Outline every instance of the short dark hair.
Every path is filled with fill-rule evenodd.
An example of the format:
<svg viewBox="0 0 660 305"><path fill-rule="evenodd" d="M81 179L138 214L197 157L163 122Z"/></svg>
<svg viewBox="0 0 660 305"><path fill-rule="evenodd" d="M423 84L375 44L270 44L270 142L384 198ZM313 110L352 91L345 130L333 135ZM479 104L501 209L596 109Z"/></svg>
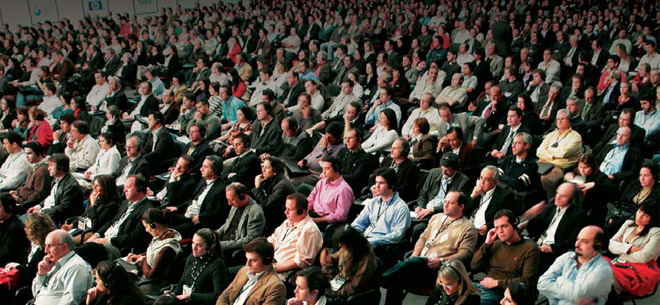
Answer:
<svg viewBox="0 0 660 305"><path fill-rule="evenodd" d="M430 131L430 127L429 123L427 119L423 117L420 117L414 120L414 124L415 124L419 127L421 134L428 134Z"/></svg>
<svg viewBox="0 0 660 305"><path fill-rule="evenodd" d="M396 173L393 169L389 168L381 168L376 171L374 175L375 177L379 176L384 178L387 183L389 188L393 190L397 183L397 178Z"/></svg>
<svg viewBox="0 0 660 305"><path fill-rule="evenodd" d="M461 128L457 126L452 126L447 130L447 134L449 134L453 132L456 132L457 136L458 139L463 140L463 132Z"/></svg>
<svg viewBox="0 0 660 305"><path fill-rule="evenodd" d="M254 239L243 246L243 250L247 253L256 253L262 260L264 265L269 265L272 263L274 255L274 249L272 244L268 242L265 237L259 237Z"/></svg>
<svg viewBox="0 0 660 305"><path fill-rule="evenodd" d="M294 193L287 196L287 200L295 200L296 206L297 209L302 210L307 210L308 208L308 202L307 197L300 193Z"/></svg>
<svg viewBox="0 0 660 305"><path fill-rule="evenodd" d="M71 124L76 121L76 119L72 113L65 113L60 116L59 121L63 121L69 124Z"/></svg>
<svg viewBox="0 0 660 305"><path fill-rule="evenodd" d="M23 146L22 141L23 143L23 139L21 135L14 131L9 131L2 135L2 140L7 139L7 141L11 144L16 144L20 147L22 148Z"/></svg>
<svg viewBox="0 0 660 305"><path fill-rule="evenodd" d="M59 154L54 154L48 159L48 163L49 162L55 163L56 167L58 170L62 170L66 173L69 172L69 159L65 154L61 154L57 153Z"/></svg>
<svg viewBox="0 0 660 305"><path fill-rule="evenodd" d="M516 215L511 210L507 209L504 209L497 211L493 218L494 221L503 217L507 217L509 223L517 229L518 221Z"/></svg>
<svg viewBox="0 0 660 305"><path fill-rule="evenodd" d="M89 125L87 122L80 120L76 120L75 122L74 120L73 127L74 127L82 134L86 135L89 134Z"/></svg>
<svg viewBox="0 0 660 305"><path fill-rule="evenodd" d="M522 110L516 106L510 106L508 110L511 111L515 111L517 115L517 116L522 117L523 115Z"/></svg>
<svg viewBox="0 0 660 305"><path fill-rule="evenodd" d="M35 155L42 156L43 156L43 149L39 143L37 142L29 142L24 145L24 149L27 148L32 149L35 154Z"/></svg>

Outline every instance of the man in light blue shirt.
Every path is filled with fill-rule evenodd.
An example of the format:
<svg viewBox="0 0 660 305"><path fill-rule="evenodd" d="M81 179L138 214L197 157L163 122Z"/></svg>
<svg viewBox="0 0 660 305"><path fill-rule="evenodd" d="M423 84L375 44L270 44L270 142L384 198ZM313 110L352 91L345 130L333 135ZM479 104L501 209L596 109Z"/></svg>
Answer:
<svg viewBox="0 0 660 305"><path fill-rule="evenodd" d="M660 114L657 110L654 103L653 103L647 98L645 99L641 99L640 103L642 110L638 111L635 116L634 124L642 128L646 131L645 142L653 142L657 145L658 139L660 136Z"/></svg>
<svg viewBox="0 0 660 305"><path fill-rule="evenodd" d="M374 248L399 242L411 224L410 212L406 204L394 190L397 178L394 170L389 168L385 168L377 171L374 185L371 190L375 197L364 202L365 207L353 222L351 226L363 233Z"/></svg>
<svg viewBox="0 0 660 305"><path fill-rule="evenodd" d="M559 256L551 266L539 279L537 288L539 293L547 297L550 305L594 304L601 305L606 303L613 281L613 273L610 265L599 252L606 237L602 229L596 226L587 226L580 231L575 246L575 252L571 251Z"/></svg>
<svg viewBox="0 0 660 305"><path fill-rule="evenodd" d="M219 96L222 101L222 121L227 123L221 125L222 131L227 130L232 127L235 122L236 124L237 118L236 113L239 108L246 106L244 102L240 99L231 96L231 88L228 86L221 86L219 90Z"/></svg>
<svg viewBox="0 0 660 305"><path fill-rule="evenodd" d="M601 164L599 168L601 172L607 175L613 175L621 171L623 165L624 159L628 151L630 142L630 128L626 127L620 127L617 132L616 142L609 151Z"/></svg>
<svg viewBox="0 0 660 305"><path fill-rule="evenodd" d="M395 113L397 120L397 126L399 126L401 119L401 111L400 107L391 100L392 94L392 89L390 86L386 86L383 88L379 89L379 98L375 101L373 105L368 111L365 118L365 125L376 125L380 114L384 109L388 108L392 109Z"/></svg>

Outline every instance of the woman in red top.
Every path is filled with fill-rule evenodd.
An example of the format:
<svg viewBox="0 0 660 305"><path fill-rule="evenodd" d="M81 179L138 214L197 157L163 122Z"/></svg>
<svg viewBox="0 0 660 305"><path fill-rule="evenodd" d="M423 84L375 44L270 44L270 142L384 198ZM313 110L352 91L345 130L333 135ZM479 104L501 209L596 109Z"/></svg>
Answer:
<svg viewBox="0 0 660 305"><path fill-rule="evenodd" d="M246 90L246 86L242 79L240 77L237 71L237 70L233 68L229 70L229 74L231 77L231 82L232 96L236 97L237 98L242 99L244 94Z"/></svg>
<svg viewBox="0 0 660 305"><path fill-rule="evenodd" d="M37 108L37 106L33 106L28 113L31 121L27 141L34 141L40 144L43 148L47 149L53 142L53 132L51 127L49 123L45 120L46 114L43 110Z"/></svg>

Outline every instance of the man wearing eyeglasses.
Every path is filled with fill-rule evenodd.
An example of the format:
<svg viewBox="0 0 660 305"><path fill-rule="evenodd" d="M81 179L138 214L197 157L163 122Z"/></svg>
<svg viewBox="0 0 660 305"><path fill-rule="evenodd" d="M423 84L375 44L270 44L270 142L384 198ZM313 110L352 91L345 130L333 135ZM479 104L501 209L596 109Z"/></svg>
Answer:
<svg viewBox="0 0 660 305"><path fill-rule="evenodd" d="M45 251L46 255L38 265L37 275L32 283L32 292L35 298L33 304L38 305L63 304L78 304L83 300L88 289L92 287L93 283L92 270L89 264L72 250L75 245L73 238L69 233L63 230L55 230L47 235L45 242Z"/></svg>
<svg viewBox="0 0 660 305"><path fill-rule="evenodd" d="M582 153L582 138L580 134L571 128L570 115L569 110L562 109L557 112L556 119L557 129L545 136L537 151L537 156L540 162L553 165L552 169L542 175L541 180L543 187L546 192L547 198L553 198L555 194L558 182L562 179L564 174L563 170L576 164L578 159Z"/></svg>

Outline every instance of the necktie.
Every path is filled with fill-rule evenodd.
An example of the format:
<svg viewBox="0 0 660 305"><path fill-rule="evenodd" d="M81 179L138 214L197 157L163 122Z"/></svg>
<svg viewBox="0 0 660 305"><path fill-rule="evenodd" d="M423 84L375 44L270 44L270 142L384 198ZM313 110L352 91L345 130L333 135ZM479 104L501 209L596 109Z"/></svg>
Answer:
<svg viewBox="0 0 660 305"><path fill-rule="evenodd" d="M500 151L501 152L505 155L506 155L511 144L513 137L515 133L512 129L511 131L505 140L505 141Z"/></svg>
<svg viewBox="0 0 660 305"><path fill-rule="evenodd" d="M541 113L541 118L544 119L548 119L550 115L550 111L554 102L555 101L548 100L543 107Z"/></svg>
<svg viewBox="0 0 660 305"><path fill-rule="evenodd" d="M487 120L490 114L491 114L492 108L493 107L488 107L484 113L484 120Z"/></svg>
<svg viewBox="0 0 660 305"><path fill-rule="evenodd" d="M592 105L593 104L587 103L585 103L585 106L581 114L582 119L585 120L586 120L586 118Z"/></svg>
<svg viewBox="0 0 660 305"><path fill-rule="evenodd" d="M204 183L200 189L198 191L195 196L195 200L197 200L199 197L205 190L208 186L209 185L208 183Z"/></svg>

